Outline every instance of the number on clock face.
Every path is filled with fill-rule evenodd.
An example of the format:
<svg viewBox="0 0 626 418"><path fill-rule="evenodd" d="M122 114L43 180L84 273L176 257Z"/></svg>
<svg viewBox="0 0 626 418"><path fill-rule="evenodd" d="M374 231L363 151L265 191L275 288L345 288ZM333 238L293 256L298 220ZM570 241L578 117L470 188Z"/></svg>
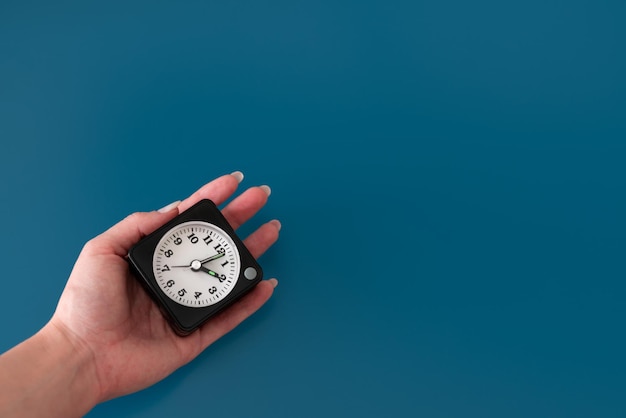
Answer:
<svg viewBox="0 0 626 418"><path fill-rule="evenodd" d="M167 232L160 240L155 251L153 261L153 273L160 288L169 298L182 305L199 308L212 305L222 300L233 290L239 276L241 266L240 257L236 246L230 237L220 228L212 224L201 221L190 221L178 225Z"/></svg>

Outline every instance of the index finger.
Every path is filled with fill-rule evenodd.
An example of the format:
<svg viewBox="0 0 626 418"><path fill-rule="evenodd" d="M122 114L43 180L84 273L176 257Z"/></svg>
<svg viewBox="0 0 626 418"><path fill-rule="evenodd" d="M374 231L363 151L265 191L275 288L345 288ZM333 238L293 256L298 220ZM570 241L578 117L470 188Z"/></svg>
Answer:
<svg viewBox="0 0 626 418"><path fill-rule="evenodd" d="M237 171L230 174L224 175L206 184L180 203L178 207L179 213L181 213L201 200L205 199L209 199L214 202L218 206L226 201L236 190L243 177L242 173Z"/></svg>

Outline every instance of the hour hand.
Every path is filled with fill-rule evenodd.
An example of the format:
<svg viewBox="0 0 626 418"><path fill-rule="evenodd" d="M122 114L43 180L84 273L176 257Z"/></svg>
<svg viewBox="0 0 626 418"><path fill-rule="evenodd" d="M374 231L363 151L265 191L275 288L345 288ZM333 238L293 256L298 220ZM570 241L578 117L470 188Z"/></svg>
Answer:
<svg viewBox="0 0 626 418"><path fill-rule="evenodd" d="M200 266L199 269L200 270L207 273L208 274L212 276L217 277L219 278L219 274L216 272L203 266Z"/></svg>
<svg viewBox="0 0 626 418"><path fill-rule="evenodd" d="M220 282L224 281L226 279L225 275L221 274L218 273L214 271L203 266L201 266L200 265L199 270L205 272L210 275L218 279L219 279Z"/></svg>

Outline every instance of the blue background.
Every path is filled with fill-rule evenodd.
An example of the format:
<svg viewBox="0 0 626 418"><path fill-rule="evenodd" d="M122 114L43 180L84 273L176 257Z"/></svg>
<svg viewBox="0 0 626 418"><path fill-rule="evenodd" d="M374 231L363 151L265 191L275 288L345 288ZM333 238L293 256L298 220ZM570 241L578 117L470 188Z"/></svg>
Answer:
<svg viewBox="0 0 626 418"><path fill-rule="evenodd" d="M97 406L88 417L222 416L235 417L403 416L444 417L622 417L626 415L625 263L626 109L626 5L619 1L423 1L45 2L4 0L0 5L0 188L2 290L0 352L37 331L49 319L82 244L133 211L155 209L187 195L212 178L238 169L245 173L244 186L268 184L274 189L268 205L242 231L242 236L273 217L284 223L280 241L260 259L267 275L281 280L274 297L260 312L167 379L144 391Z"/></svg>

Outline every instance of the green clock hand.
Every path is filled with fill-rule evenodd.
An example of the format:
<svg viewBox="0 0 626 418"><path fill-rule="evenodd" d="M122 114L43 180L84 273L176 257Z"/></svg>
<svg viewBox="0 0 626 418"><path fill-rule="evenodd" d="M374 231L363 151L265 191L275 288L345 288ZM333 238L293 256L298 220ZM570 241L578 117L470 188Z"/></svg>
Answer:
<svg viewBox="0 0 626 418"><path fill-rule="evenodd" d="M222 257L225 256L225 252L218 252L216 255L212 256L200 261L201 264L205 264L206 263Z"/></svg>
<svg viewBox="0 0 626 418"><path fill-rule="evenodd" d="M201 266L200 265L199 270L205 272L210 275L218 279L219 279L220 282L224 281L226 279L225 275L221 275L214 271L207 268L203 266Z"/></svg>
<svg viewBox="0 0 626 418"><path fill-rule="evenodd" d="M204 272L214 277L219 277L219 275L218 273L203 266L201 266L200 265L199 270Z"/></svg>

